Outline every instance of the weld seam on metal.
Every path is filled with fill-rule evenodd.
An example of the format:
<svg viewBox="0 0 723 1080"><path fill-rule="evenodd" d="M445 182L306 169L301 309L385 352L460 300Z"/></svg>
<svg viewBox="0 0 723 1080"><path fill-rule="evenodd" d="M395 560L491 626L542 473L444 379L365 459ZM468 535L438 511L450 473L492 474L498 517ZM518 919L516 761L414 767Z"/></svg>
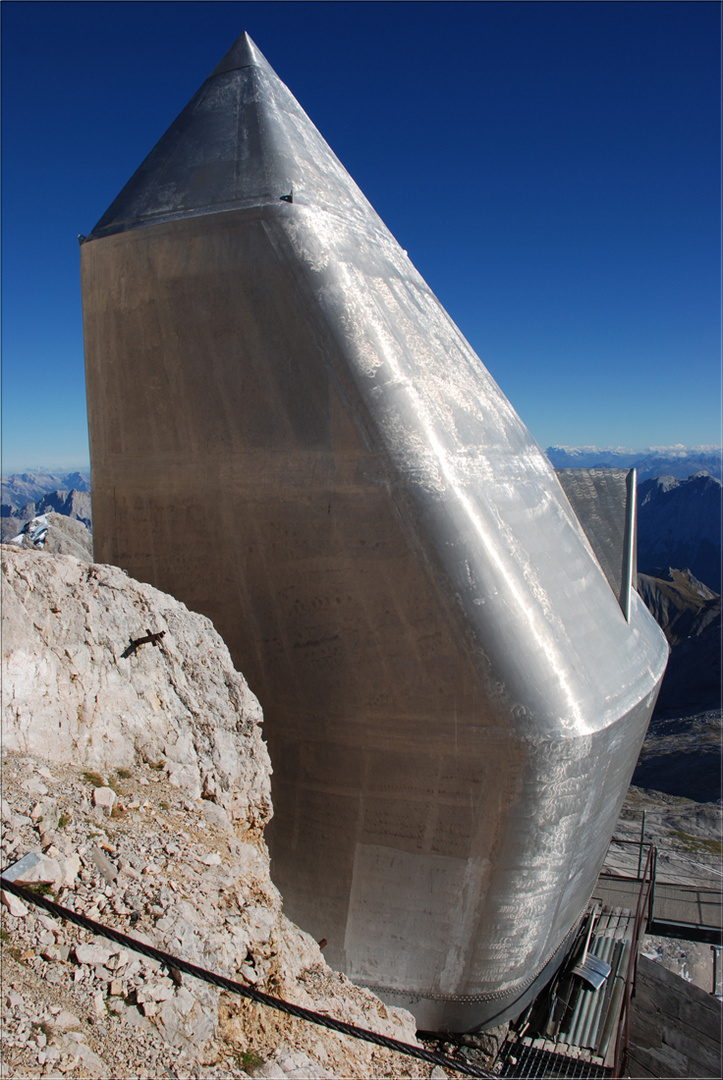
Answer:
<svg viewBox="0 0 723 1080"><path fill-rule="evenodd" d="M512 989L504 991L494 991L487 994L471 995L446 995L442 994L430 995L411 990L370 984L364 984L366 988L379 995L384 994L396 995L417 1000L448 1002L464 1004L480 1004L492 1001L504 1000L514 994L520 996L539 976L546 966L553 958L571 939L579 924L575 923L571 929L556 948L552 950L536 972Z"/></svg>
<svg viewBox="0 0 723 1080"><path fill-rule="evenodd" d="M156 211L130 219L123 219L91 233L84 237L81 244L142 228L200 217L211 217L222 214L257 210L262 211L259 217L266 217L265 210L279 210L280 195L252 196L245 199L231 200L224 203L210 203L203 206L176 210ZM375 243L394 248L399 246L388 230L362 220L353 213L341 212L326 206L297 200L292 205L317 213L327 214L354 232L358 232L366 236L371 232Z"/></svg>
<svg viewBox="0 0 723 1080"><path fill-rule="evenodd" d="M166 967L174 969L287 1014L339 1033L431 1063L455 1070L469 1076L492 1080L493 1074L473 1067L462 1061L458 1061L351 1024L346 1023L269 995L197 966L122 933L66 908L47 898L0 875L0 886L25 901L44 908L57 916L141 954L145 955Z"/></svg>

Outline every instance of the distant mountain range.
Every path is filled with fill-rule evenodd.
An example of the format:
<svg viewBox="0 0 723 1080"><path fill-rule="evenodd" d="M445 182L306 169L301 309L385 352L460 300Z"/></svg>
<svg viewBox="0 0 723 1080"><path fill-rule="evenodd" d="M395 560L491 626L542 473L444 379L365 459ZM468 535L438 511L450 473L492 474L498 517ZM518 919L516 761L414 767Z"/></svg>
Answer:
<svg viewBox="0 0 723 1080"><path fill-rule="evenodd" d="M544 451L555 469L594 468L637 468L639 483L654 476L668 475L682 480L697 472L706 471L719 480L723 480L723 461L720 447L707 447L687 448L678 446L653 448L637 451L625 448L601 448L593 446L574 447L566 446L550 446Z"/></svg>
<svg viewBox="0 0 723 1080"><path fill-rule="evenodd" d="M689 571L669 568L655 576L638 574L638 591L665 634L671 648L671 654L655 713L671 716L682 716L713 709L720 705L721 693L721 596L698 581Z"/></svg>
<svg viewBox="0 0 723 1080"><path fill-rule="evenodd" d="M720 480L705 472L694 474L684 481L671 476L660 476L645 480L638 485L638 571L660 577L659 568L687 568L700 581L717 593L721 593L721 525L723 505L723 486Z"/></svg>
<svg viewBox="0 0 723 1080"><path fill-rule="evenodd" d="M7 540L20 533L24 525L36 517L52 512L77 520L90 529L92 522L89 473L78 471L56 474L37 471L2 477L2 501L0 505L0 539Z"/></svg>
<svg viewBox="0 0 723 1080"><path fill-rule="evenodd" d="M642 754L633 778L633 784L702 802L719 801L721 797L721 596L708 589L687 570L658 571L658 577L638 574L638 591L663 630L671 647L670 658Z"/></svg>
<svg viewBox="0 0 723 1080"><path fill-rule="evenodd" d="M636 452L621 448L573 447L547 447L546 455L556 469L636 468L638 473L637 498L637 548L638 570L655 576L670 567L690 570L694 576L716 592L721 593L721 545L723 501L720 449L709 447L690 449L675 447Z"/></svg>
<svg viewBox="0 0 723 1080"><path fill-rule="evenodd" d="M1 477L2 493L1 502L3 508L9 506L13 509L19 509L30 503L35 503L45 494L58 490L90 492L90 471L80 471L53 473L40 470L35 470Z"/></svg>

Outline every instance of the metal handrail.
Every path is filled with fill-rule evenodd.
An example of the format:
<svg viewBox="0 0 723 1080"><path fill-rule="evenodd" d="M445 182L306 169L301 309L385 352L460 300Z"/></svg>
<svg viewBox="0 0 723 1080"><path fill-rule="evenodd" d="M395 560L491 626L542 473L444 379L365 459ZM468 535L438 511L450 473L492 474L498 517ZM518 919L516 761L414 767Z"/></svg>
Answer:
<svg viewBox="0 0 723 1080"><path fill-rule="evenodd" d="M642 876L636 907L632 939L625 985L625 990L615 1049L615 1059L612 1076L614 1080L622 1077L627 1066L629 1047L631 1001L637 972L638 949L644 915L646 924L650 918L654 896L655 874L657 859L657 850L654 845L650 845Z"/></svg>
<svg viewBox="0 0 723 1080"><path fill-rule="evenodd" d="M639 849L637 873L617 871L611 876L620 878L627 881L644 881L644 875L641 871L643 860L643 855L646 847L648 851L648 860L650 857L650 852L655 849L654 844L650 841L645 841L642 837L639 839L626 839L614 837L611 840L608 849L608 856L606 856L606 863L613 845L627 845ZM606 874L605 863L600 874Z"/></svg>
<svg viewBox="0 0 723 1080"><path fill-rule="evenodd" d="M674 849L672 853L677 861L686 864L686 871L673 869L662 869L660 873L673 875L676 879L684 873L686 883L695 877L699 878L701 887L717 887L711 884L711 875L723 878L723 873L716 867L699 862L680 850ZM640 839L613 837L610 842L606 859L601 871L602 874L607 874L627 880L640 880L640 874L636 875L628 870L608 865L608 860L618 844L640 849L641 845ZM645 840L641 848L649 848L653 842L649 840ZM696 875L689 867L698 867L700 872Z"/></svg>
<svg viewBox="0 0 723 1080"><path fill-rule="evenodd" d="M653 922L654 914L655 894L657 878L657 847L653 846L651 851L652 859L651 880L649 892L648 919L648 926Z"/></svg>

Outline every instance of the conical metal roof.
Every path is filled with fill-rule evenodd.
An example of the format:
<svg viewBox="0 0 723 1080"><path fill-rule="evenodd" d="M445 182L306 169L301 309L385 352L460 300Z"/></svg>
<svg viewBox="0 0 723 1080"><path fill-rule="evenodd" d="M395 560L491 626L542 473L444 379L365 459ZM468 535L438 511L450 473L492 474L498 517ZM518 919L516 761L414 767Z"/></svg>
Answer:
<svg viewBox="0 0 723 1080"><path fill-rule="evenodd" d="M231 47L211 73L211 77L224 73L246 67L253 66L264 68L267 72L276 77L268 62L253 41L247 32L243 32Z"/></svg>
<svg viewBox="0 0 723 1080"><path fill-rule="evenodd" d="M146 158L89 235L87 240L174 218L196 216L284 199L325 209L359 220L365 228L384 229L380 219L284 83L280 80L246 32L240 36Z"/></svg>

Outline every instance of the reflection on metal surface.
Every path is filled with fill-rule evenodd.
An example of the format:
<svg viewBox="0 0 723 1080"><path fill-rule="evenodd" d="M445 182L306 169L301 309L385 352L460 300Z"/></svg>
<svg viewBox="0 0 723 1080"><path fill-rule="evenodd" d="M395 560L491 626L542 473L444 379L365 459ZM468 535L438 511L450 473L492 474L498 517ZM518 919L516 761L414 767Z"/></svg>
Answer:
<svg viewBox="0 0 723 1080"><path fill-rule="evenodd" d="M626 619L630 619L632 589L637 585L636 554L636 469L556 469L557 475L583 528L597 558L619 602Z"/></svg>
<svg viewBox="0 0 723 1080"><path fill-rule="evenodd" d="M153 150L81 247L96 559L117 563L211 617L262 703L273 766L274 819L268 831L273 872L289 915L326 945L328 962L413 1010L422 1029L469 1029L516 1007L569 933L591 895L648 722L667 657L665 639L634 593L627 621L553 470L487 371L303 111L246 35L240 38Z"/></svg>

